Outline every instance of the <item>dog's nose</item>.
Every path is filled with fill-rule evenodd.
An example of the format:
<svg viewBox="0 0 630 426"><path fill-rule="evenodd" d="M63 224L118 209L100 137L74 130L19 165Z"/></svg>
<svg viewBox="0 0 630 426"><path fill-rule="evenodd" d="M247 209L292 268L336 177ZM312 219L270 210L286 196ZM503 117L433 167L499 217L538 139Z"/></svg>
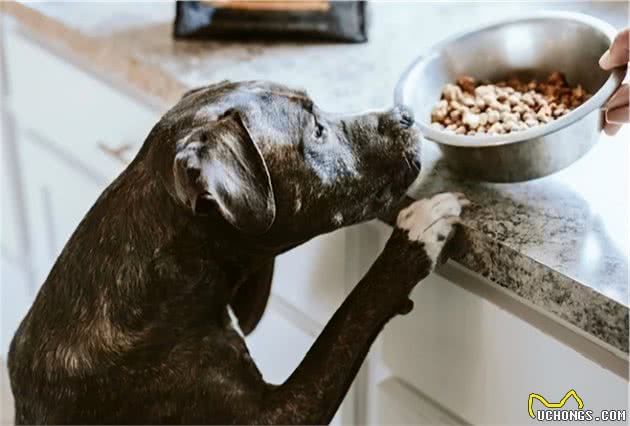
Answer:
<svg viewBox="0 0 630 426"><path fill-rule="evenodd" d="M401 105L396 107L397 113L399 116L399 121L402 127L406 128L410 128L414 124L414 120L413 113L410 108Z"/></svg>

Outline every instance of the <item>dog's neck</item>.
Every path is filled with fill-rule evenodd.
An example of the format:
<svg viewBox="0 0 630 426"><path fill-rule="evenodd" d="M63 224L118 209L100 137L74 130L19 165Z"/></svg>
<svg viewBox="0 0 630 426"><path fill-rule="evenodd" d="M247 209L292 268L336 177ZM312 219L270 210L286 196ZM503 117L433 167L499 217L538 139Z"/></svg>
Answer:
<svg viewBox="0 0 630 426"><path fill-rule="evenodd" d="M253 249L249 251L243 246L243 242L218 213L207 217L196 216L187 208L179 204L166 190L158 179L143 172L134 172L141 175L128 180L133 182L130 190L139 191L138 179L146 178L147 182L135 205L129 207L128 191L122 190L121 195L129 210L130 222L127 229L134 229L128 240L137 242L139 246L144 246L139 262L145 262L150 259L154 275L152 279L169 281L174 285L184 282L191 284L197 284L208 281L215 285L236 286L261 264L274 255L268 251Z"/></svg>
<svg viewBox="0 0 630 426"><path fill-rule="evenodd" d="M266 257L262 254L240 254L223 240L214 238L212 224L195 219L177 204L161 183L138 163L131 166L105 191L74 233L49 276L39 297L48 292L71 292L68 298L47 297L42 300L67 300L71 305L56 324L78 324L78 335L84 333L105 343L116 340L113 330L127 337L132 329L139 336L146 332L170 334L163 329L185 330L188 321L197 324L201 321L219 326L226 316L227 306L239 284L251 274ZM35 306L54 311L54 307L42 303ZM89 316L89 321L76 321ZM67 282L69 276L75 282ZM45 327L57 327L51 323Z"/></svg>

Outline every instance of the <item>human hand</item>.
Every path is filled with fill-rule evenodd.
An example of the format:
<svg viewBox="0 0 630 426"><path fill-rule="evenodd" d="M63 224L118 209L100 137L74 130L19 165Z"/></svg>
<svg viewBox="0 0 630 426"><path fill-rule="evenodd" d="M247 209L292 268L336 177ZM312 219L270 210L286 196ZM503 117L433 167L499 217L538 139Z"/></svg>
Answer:
<svg viewBox="0 0 630 426"><path fill-rule="evenodd" d="M605 106L605 122L604 130L607 135L614 135L624 123L630 122L629 101L630 92L628 84L624 83L619 88L610 98ZM617 34L610 47L602 56L599 61L599 66L605 70L609 70L619 67L627 67L629 60L630 49L629 45L630 33L630 28L626 28Z"/></svg>

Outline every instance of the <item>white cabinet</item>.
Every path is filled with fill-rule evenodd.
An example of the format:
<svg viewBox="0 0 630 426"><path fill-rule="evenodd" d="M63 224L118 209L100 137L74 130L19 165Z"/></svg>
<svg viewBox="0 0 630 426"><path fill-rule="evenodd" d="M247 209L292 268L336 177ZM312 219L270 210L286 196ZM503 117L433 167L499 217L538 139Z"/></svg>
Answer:
<svg viewBox="0 0 630 426"><path fill-rule="evenodd" d="M378 415L376 423L390 425L424 425L428 426L441 425L452 425L465 424L465 422L444 410L435 403L401 380L396 378L390 378L385 380L377 385L376 396L378 407L375 408Z"/></svg>
<svg viewBox="0 0 630 426"><path fill-rule="evenodd" d="M318 237L282 255L277 257L271 291L299 309L309 318L322 325L326 323L341 303L346 293L346 273L345 230Z"/></svg>
<svg viewBox="0 0 630 426"><path fill-rule="evenodd" d="M15 213L25 217L27 252L19 255L28 258L33 290L41 285L52 265L71 234L103 189L123 170L126 162L132 158L159 117L159 113L108 85L28 38L13 21L7 19L7 26L3 32L7 96L5 107L14 129L2 150L9 153L8 161L16 162L17 166L8 169L13 174L3 181L12 185L7 194L19 194L26 210ZM7 232L2 234L2 244L11 247L15 245L14 227L6 226ZM5 224L5 213L12 206L3 207L3 228ZM13 198L4 198L5 203Z"/></svg>
<svg viewBox="0 0 630 426"><path fill-rule="evenodd" d="M540 423L528 416L528 398L530 393L540 394L550 402L559 402L569 390L574 389L583 400L585 410L628 409L628 381L593 361L562 342L559 335L549 335L525 320L497 306L499 297L487 290L487 300L472 292L475 286L496 287L482 278L465 272L451 265L447 265L419 283L412 293L415 308L407 315L394 318L385 328L369 361L372 366L367 383L377 391L370 393L366 406L370 407L369 423L387 423L448 424L452 421L476 424L531 424ZM385 227L367 224L366 233L380 232L381 242L374 245L373 257L390 233ZM568 400L566 408L576 408L576 401ZM544 408L538 401L534 401L533 411Z"/></svg>
<svg viewBox="0 0 630 426"><path fill-rule="evenodd" d="M538 422L528 416L527 405L529 393L539 393L551 402L558 402L569 390L574 389L584 401L585 409L598 411L604 409L627 409L628 394L627 381L598 365L522 320L435 273L413 291L415 309L407 316L395 319L386 329L382 339L383 347L382 361L398 376L402 378L446 408L474 424L534 424ZM575 401L569 401L566 406L575 409ZM535 410L544 408L536 402Z"/></svg>
<svg viewBox="0 0 630 426"><path fill-rule="evenodd" d="M102 179L104 185L121 172L125 161L132 159L160 114L72 64L66 61L25 37L13 26L8 26L5 43L5 50L9 99L9 107L18 123L40 134L56 148L61 150L88 174Z"/></svg>
<svg viewBox="0 0 630 426"><path fill-rule="evenodd" d="M266 311L258 326L246 339L247 345L251 355L266 381L276 384L280 384L284 382L299 364L312 344L314 339L272 308Z"/></svg>
<svg viewBox="0 0 630 426"><path fill-rule="evenodd" d="M73 232L89 209L97 199L104 187L100 182L96 182L62 161L63 151L56 155L44 146L46 141L36 141L31 137L21 137L23 133L17 132L21 157L28 160L29 173L24 180L24 188L26 196L27 214L30 229L29 233L32 265L36 283L43 283L56 259Z"/></svg>
<svg viewBox="0 0 630 426"><path fill-rule="evenodd" d="M304 331L290 319L278 312L271 306L266 311L261 321L257 327L246 339L247 345L251 355L266 380L271 383L282 384L298 366L313 343L315 338ZM333 420L332 425L340 425L342 421L349 413L344 412L346 403L344 403ZM352 406L350 401L347 405Z"/></svg>

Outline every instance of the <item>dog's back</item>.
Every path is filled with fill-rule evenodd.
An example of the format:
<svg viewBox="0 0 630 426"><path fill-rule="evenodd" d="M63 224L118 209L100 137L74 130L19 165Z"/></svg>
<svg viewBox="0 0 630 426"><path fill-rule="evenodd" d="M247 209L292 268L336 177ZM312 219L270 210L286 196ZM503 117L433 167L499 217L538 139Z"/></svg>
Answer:
<svg viewBox="0 0 630 426"><path fill-rule="evenodd" d="M17 424L108 423L133 422L138 400L133 398L125 390L140 383L150 387L151 375L143 370L134 368L133 359L138 356L147 362L161 353L155 346L168 343L159 339L159 322L154 323L154 329L144 329L145 319L151 314L134 302L147 296L146 283L151 274L147 267L146 250L134 240L138 236L139 216L144 211L139 196L130 194L129 181L142 182L142 173L130 166L101 196L72 235L40 290L31 308L18 329L10 345L8 364L15 403L15 420ZM143 239L150 240L156 235L144 235ZM167 381L167 375L162 375L161 380ZM103 412L112 417L103 418ZM151 348L144 343L151 341ZM125 241L118 240L124 235Z"/></svg>
<svg viewBox="0 0 630 426"><path fill-rule="evenodd" d="M95 395L106 385L103 381L102 370L115 367L115 353L108 351L101 338L116 331L107 329L107 312L92 309L105 283L98 278L106 279L106 263L92 246L98 242L99 236L115 219L105 215L100 205L114 202L123 180L119 178L103 194L81 223L70 239L41 288L31 308L21 323L10 345L8 364L12 390L15 400L15 423L23 424L89 422L89 407L106 402ZM87 395L94 400L93 404L80 399ZM80 414L75 407L87 407ZM101 240L100 245L106 247L109 243ZM111 251L110 256L117 256L117 252Z"/></svg>
<svg viewBox="0 0 630 426"><path fill-rule="evenodd" d="M207 238L178 212L167 194L148 175L141 160L130 166L102 195L83 220L66 245L11 342L8 363L11 385L15 400L15 423L20 424L150 424L201 423L209 417L226 422L234 415L233 408L223 403L221 393L207 395L207 389L226 383L226 374L242 375L256 389L264 384L261 374L254 367L242 337L233 329L225 307L230 293L225 285L224 274L218 272L211 256L199 256L199 252L211 253L187 232ZM151 220L158 210L161 221Z"/></svg>

